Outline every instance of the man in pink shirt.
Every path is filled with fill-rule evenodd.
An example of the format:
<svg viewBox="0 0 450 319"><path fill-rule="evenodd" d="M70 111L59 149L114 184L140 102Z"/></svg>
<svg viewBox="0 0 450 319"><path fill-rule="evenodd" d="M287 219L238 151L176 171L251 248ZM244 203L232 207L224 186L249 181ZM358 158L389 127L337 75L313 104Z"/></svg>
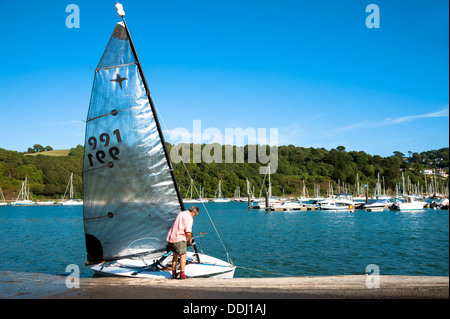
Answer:
<svg viewBox="0 0 450 319"><path fill-rule="evenodd" d="M199 214L199 208L196 206L191 206L187 211L183 211L179 213L167 235L167 240L169 247L173 252L172 267L172 278L175 279L176 277L176 266L179 257L180 259L180 279L188 279L185 275L185 269L187 253L187 241L192 242L192 233L193 217Z"/></svg>

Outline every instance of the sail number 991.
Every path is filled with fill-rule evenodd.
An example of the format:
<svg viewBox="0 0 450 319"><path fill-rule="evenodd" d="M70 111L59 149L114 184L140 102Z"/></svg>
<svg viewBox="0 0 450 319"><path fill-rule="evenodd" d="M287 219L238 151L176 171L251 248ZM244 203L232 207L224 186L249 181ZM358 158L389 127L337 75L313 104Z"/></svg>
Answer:
<svg viewBox="0 0 450 319"><path fill-rule="evenodd" d="M108 147L111 141L111 137L107 132L100 134L98 141L96 137L92 136L88 138L88 144L92 147L92 151L96 150L99 143L102 143L105 148ZM87 154L90 166L94 166L94 154L96 159L99 163L103 164L105 163L105 159L107 155L104 150L99 150L92 155L92 153ZM116 146L111 146L107 151L109 156L114 160L119 160L118 156L120 153L120 149ZM116 139L118 143L121 143L122 141L119 129L113 130L113 135Z"/></svg>

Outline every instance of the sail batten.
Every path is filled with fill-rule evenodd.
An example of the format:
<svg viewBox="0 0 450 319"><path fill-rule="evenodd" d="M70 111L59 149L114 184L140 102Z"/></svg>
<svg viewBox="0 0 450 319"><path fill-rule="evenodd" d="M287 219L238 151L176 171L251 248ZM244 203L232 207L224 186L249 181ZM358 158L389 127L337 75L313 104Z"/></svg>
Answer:
<svg viewBox="0 0 450 319"><path fill-rule="evenodd" d="M97 67L96 72L103 70L111 69L112 68L117 68L124 67L136 64L136 62L129 62L131 63L122 64L124 65L108 66L100 68L98 68Z"/></svg>
<svg viewBox="0 0 450 319"><path fill-rule="evenodd" d="M88 262L98 262L104 260L113 260L136 254L141 254L143 250L159 254L164 250L167 232L183 205L178 191L160 127L141 67L124 20L117 24L96 70L86 125L85 151L83 168L84 222Z"/></svg>

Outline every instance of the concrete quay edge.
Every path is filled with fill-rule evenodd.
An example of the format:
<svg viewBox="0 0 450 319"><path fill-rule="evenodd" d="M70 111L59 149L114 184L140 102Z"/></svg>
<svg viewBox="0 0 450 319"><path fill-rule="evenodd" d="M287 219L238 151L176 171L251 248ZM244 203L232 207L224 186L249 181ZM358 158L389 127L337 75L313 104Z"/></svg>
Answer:
<svg viewBox="0 0 450 319"><path fill-rule="evenodd" d="M209 278L180 280L109 277L80 278L80 288L68 289L61 293L43 297L50 299L412 299L449 299L449 277L441 276L398 276L388 275L380 276L377 282L373 281L366 275L345 275L343 276L320 276L259 278L207 279ZM379 281L379 289L375 286Z"/></svg>

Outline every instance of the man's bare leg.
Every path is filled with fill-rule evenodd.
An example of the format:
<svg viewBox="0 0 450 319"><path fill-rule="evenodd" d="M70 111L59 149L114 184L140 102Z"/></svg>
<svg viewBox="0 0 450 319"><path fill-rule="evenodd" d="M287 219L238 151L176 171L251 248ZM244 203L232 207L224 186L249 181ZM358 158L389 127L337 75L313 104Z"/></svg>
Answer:
<svg viewBox="0 0 450 319"><path fill-rule="evenodd" d="M181 272L184 272L185 271L185 267L187 258L187 254L182 254L184 255L180 255L180 267Z"/></svg>
<svg viewBox="0 0 450 319"><path fill-rule="evenodd" d="M175 274L176 276L176 269L178 261L179 256L180 256L177 252L173 251L172 268L172 272L173 276Z"/></svg>

